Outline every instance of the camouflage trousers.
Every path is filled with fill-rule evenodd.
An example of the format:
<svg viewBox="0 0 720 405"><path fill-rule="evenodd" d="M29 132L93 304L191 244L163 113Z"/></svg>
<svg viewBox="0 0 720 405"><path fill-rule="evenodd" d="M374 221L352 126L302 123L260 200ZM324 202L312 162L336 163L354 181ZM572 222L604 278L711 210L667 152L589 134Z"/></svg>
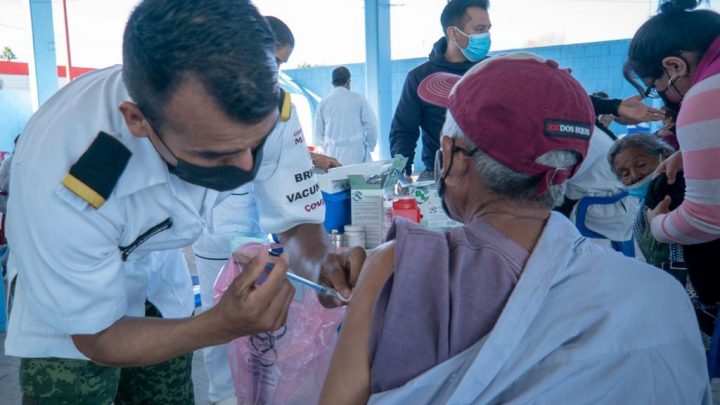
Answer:
<svg viewBox="0 0 720 405"><path fill-rule="evenodd" d="M89 361L71 359L49 358L21 358L20 379L24 405L63 404L85 404L92 405L117 404L194 404L194 389L191 376L192 353L153 366L143 367L118 368L101 366ZM151 316L158 311L151 307L146 307L146 315Z"/></svg>

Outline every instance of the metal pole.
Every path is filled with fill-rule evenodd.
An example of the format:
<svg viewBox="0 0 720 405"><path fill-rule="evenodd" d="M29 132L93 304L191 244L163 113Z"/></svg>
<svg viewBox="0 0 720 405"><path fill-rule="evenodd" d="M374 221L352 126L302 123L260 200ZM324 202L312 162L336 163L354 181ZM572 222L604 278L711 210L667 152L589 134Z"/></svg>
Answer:
<svg viewBox="0 0 720 405"><path fill-rule="evenodd" d="M72 81L72 66L71 51L70 40L68 19L67 6L67 1L63 0L63 10L64 18L65 34L67 57L66 70L67 78L68 82Z"/></svg>
<svg viewBox="0 0 720 405"><path fill-rule="evenodd" d="M365 27L366 61L365 67L366 81L366 94L371 105L377 114L378 122L378 140L381 158L390 158L389 139L390 126L392 117L391 92L392 87L391 66L390 31L390 3L386 0L365 0Z"/></svg>
<svg viewBox="0 0 720 405"><path fill-rule="evenodd" d="M58 76L54 37L52 10L52 3L47 0L25 0L28 7L32 32L33 53L30 62L31 100L34 111L58 90Z"/></svg>

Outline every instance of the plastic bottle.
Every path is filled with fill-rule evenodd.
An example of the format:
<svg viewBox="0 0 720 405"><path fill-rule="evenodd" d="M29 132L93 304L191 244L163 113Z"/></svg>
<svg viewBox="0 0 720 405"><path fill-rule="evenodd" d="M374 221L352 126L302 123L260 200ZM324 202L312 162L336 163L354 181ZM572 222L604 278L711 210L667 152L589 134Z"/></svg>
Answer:
<svg viewBox="0 0 720 405"><path fill-rule="evenodd" d="M365 227L362 225L347 225L344 227L347 247L351 248L357 246L365 248Z"/></svg>
<svg viewBox="0 0 720 405"><path fill-rule="evenodd" d="M416 223L420 223L422 216L421 211L417 204L416 198L401 198L393 201L393 217L401 216L406 218Z"/></svg>
<svg viewBox="0 0 720 405"><path fill-rule="evenodd" d="M333 229L329 235L331 242L335 248L345 247L345 235L342 234L337 231L339 230Z"/></svg>
<svg viewBox="0 0 720 405"><path fill-rule="evenodd" d="M381 233L381 243L385 243L388 232L392 225L393 221L393 200L385 198L383 201L383 219ZM367 243L367 235L366 237L366 245Z"/></svg>

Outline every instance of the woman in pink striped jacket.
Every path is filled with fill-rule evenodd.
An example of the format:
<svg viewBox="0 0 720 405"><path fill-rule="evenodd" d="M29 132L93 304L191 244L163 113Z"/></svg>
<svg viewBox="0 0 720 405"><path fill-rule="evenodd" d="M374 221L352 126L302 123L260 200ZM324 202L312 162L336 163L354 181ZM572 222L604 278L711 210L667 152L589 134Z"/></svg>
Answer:
<svg viewBox="0 0 720 405"><path fill-rule="evenodd" d="M675 242L685 245L702 243L720 238L720 14L709 10L692 10L700 4L701 0L671 0L662 4L659 14L653 17L640 27L631 42L627 64L647 85L646 96L662 98L666 105L679 111L677 122L677 136L681 149L669 158L658 168L658 172L666 172L671 184L679 170L683 170L686 181L685 199L679 207L669 213L670 197L666 197L654 210L647 211L653 235L660 242Z"/></svg>

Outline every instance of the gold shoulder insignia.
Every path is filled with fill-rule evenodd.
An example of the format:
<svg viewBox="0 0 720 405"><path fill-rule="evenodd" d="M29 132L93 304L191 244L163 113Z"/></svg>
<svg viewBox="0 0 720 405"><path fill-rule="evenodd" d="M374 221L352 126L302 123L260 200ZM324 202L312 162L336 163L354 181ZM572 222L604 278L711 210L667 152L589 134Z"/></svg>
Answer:
<svg viewBox="0 0 720 405"><path fill-rule="evenodd" d="M290 93L286 92L287 91L282 90L282 99L279 107L280 115L279 120L286 123L290 119L292 110L291 105L291 98Z"/></svg>
<svg viewBox="0 0 720 405"><path fill-rule="evenodd" d="M96 209L100 208L112 192L124 170L132 154L128 148L117 139L101 131L96 138L75 164L71 166L70 170L63 180L63 185Z"/></svg>

